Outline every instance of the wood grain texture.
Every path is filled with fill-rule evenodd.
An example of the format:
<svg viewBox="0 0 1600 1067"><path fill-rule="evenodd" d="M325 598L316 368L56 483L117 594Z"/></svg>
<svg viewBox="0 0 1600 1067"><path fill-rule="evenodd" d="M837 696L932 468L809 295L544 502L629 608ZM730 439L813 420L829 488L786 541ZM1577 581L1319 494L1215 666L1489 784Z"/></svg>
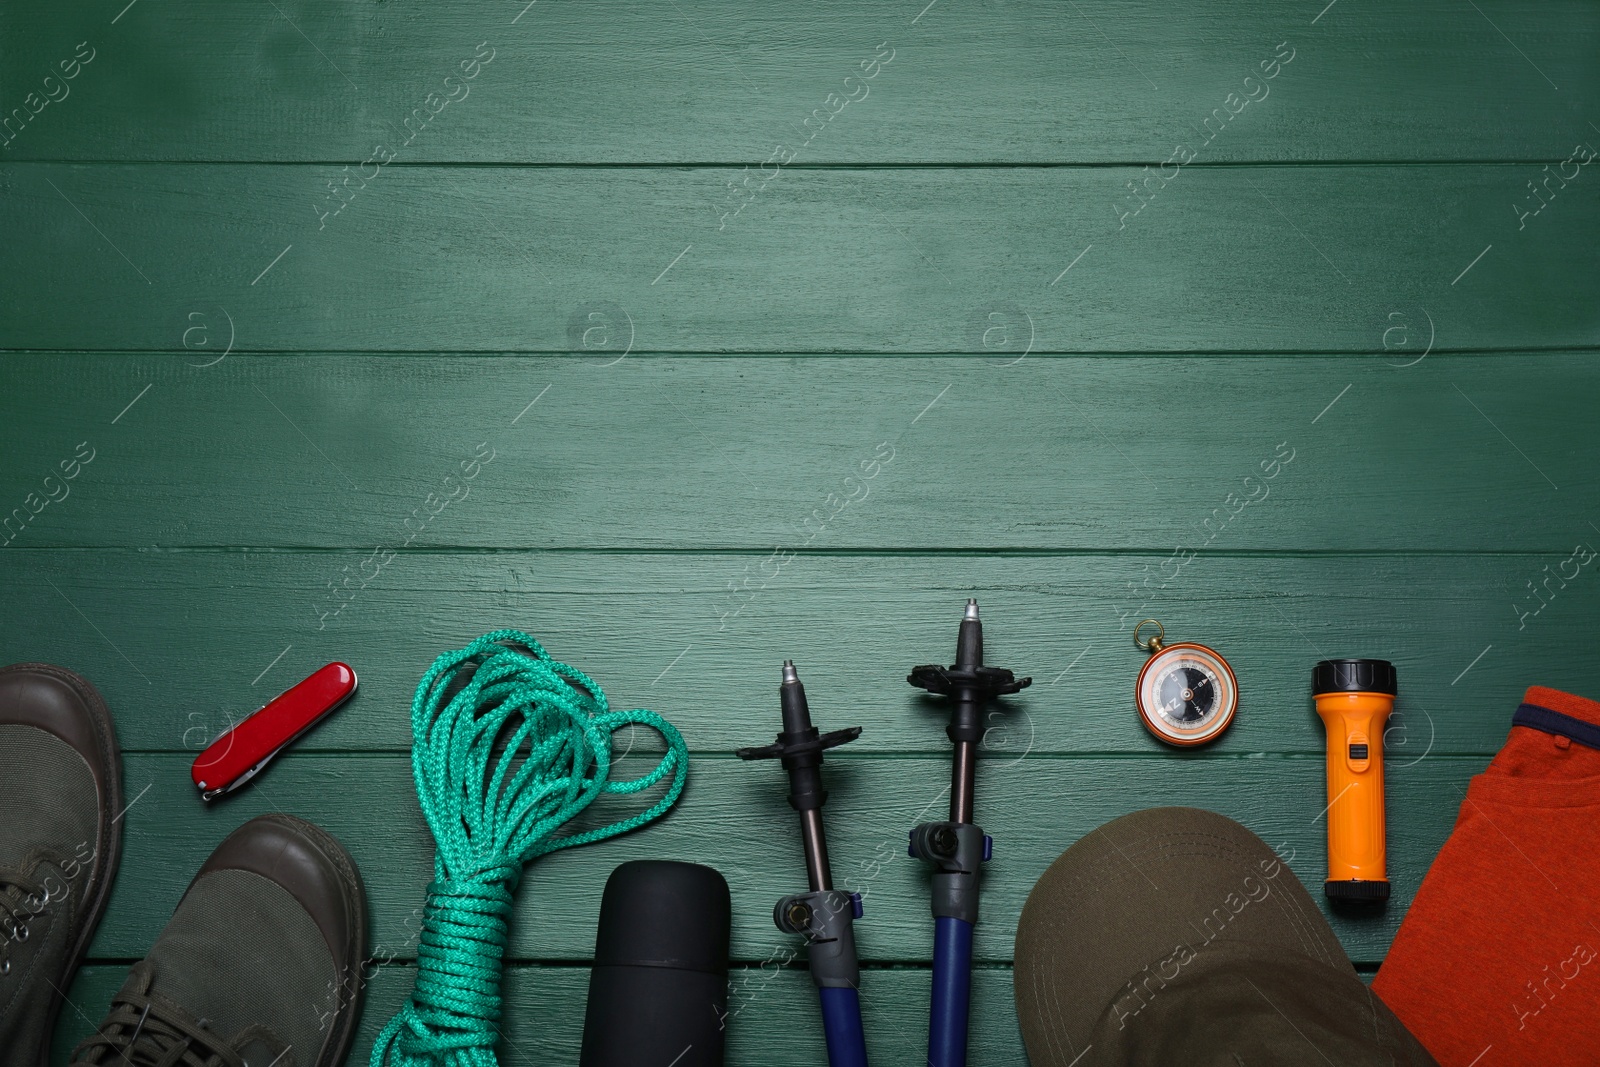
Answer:
<svg viewBox="0 0 1600 1067"><path fill-rule="evenodd" d="M855 168L784 172L750 194L744 214L726 220L725 171L712 168L589 169L393 168L350 190L344 212L324 219L326 165L10 165L0 203L0 262L10 281L0 299L0 335L7 348L177 350L195 312L235 322L237 351L579 351L591 312L608 309L637 352L982 353L991 313L1028 323L1033 352L1381 352L1391 311L1406 312L1419 332L1426 312L1444 349L1596 346L1600 324L1590 281L1600 270L1600 215L1591 163L1534 218L1519 217L1517 202L1536 203L1526 184L1546 176L1532 165L1188 167L1135 200L1124 184L1142 176L1137 169ZM87 304L95 315L61 314Z"/></svg>
<svg viewBox="0 0 1600 1067"><path fill-rule="evenodd" d="M902 551L1264 551L1570 553L1575 542L1598 536L1586 504L1600 496L1600 442L1562 428L1584 424L1600 391L1595 353L1439 357L1401 368L1398 354L1352 358L1024 359L1010 366L982 359L625 359L611 367L570 358L312 356L222 360L202 348L179 356L12 356L5 362L11 412L0 428L0 516L24 509L0 535L4 552L46 547L229 547L581 549ZM96 456L56 503L41 482L84 441ZM742 560L707 576L712 590L741 577ZM1241 500L1268 494L1229 520Z"/></svg>
<svg viewBox="0 0 1600 1067"><path fill-rule="evenodd" d="M1158 161L1232 91L1244 94L1243 80L1285 40L1295 58L1207 155L1217 161L1296 160L1559 159L1593 116L1600 89L1592 59L1600 38L1600 15L1584 3L1483 1L1480 13L1451 0L1432 0L1386 9L1207 2L1161 11L1144 5L1025 3L980 6L829 2L793 9L751 7L726 0L679 0L675 8L613 3L456 3L444 7L393 3L209 5L195 1L139 5L111 24L117 9L81 1L36 9L13 5L0 16L8 57L0 101L16 107L81 39L97 50L96 58L16 136L7 153L17 159L361 160L376 142L405 142L403 122L430 92L458 97L405 148L407 161L597 163L760 162L778 142L799 146L801 122L832 93L861 93L843 81L885 41L895 58L869 85L869 92L807 145L801 162L996 163ZM462 89L442 83L486 41L495 59Z"/></svg>
<svg viewBox="0 0 1600 1067"><path fill-rule="evenodd" d="M130 753L123 762L130 796L149 788L128 813L122 866L91 953L97 960L141 957L177 903L188 880L226 833L256 814L280 809L310 819L344 841L364 873L377 955L411 958L434 847L416 804L409 757L373 753L340 755L289 753L246 789L224 802L204 806L188 777L186 755ZM980 770L976 818L995 841L995 858L986 868L976 957L988 962L1007 962L1020 909L1035 881L1064 848L1113 817L1156 805L1196 806L1229 814L1280 849L1302 881L1318 890L1326 872L1325 829L1318 817L1326 803L1322 757L1204 756L1197 758L1037 757L987 761ZM685 799L659 823L620 839L546 856L528 868L520 886L508 955L514 960L579 961L590 956L603 881L617 864L633 858L674 858L706 863L723 872L734 895L734 957L758 963L790 943L770 922L772 902L802 886L805 871L780 772L727 757L694 757ZM844 754L829 761L829 843L836 885L864 893L867 914L856 929L863 960L926 963L933 947L926 872L905 855L906 834L917 822L940 815L947 803L948 757L860 757ZM1431 756L1388 775L1389 861L1395 896L1381 917L1329 918L1354 961L1380 961L1428 865L1450 831L1467 781L1488 762L1482 757ZM633 806L609 799L579 819L578 826L605 823ZM770 734L768 714L751 728Z"/></svg>
<svg viewBox="0 0 1600 1067"><path fill-rule="evenodd" d="M804 969L771 965L736 967L730 975L727 1062L806 1067L826 1062L822 1031L816 1024L815 991ZM580 966L508 966L502 992L505 1005L499 1059L505 1067L577 1064L587 995L588 969ZM867 971L861 994L870 1062L898 1067L920 1067L926 1060L921 1044L926 1026L929 974L923 967ZM970 1045L976 1063L1024 1063L1014 1010L1011 969L1007 966L983 966L974 971ZM91 1028L88 1017L97 1022L127 971L111 964L85 967L68 993L83 1015L66 1008L58 1025L54 1064L66 1067L68 1050ZM407 965L381 967L366 987L366 1007L349 1063L366 1065L376 1034L409 993L416 971Z"/></svg>
<svg viewBox="0 0 1600 1067"><path fill-rule="evenodd" d="M821 1063L813 990L802 968L762 966L791 944L768 923L772 900L801 886L799 847L776 768L743 766L729 753L776 730L775 664L797 659L821 724L867 728L829 767L829 831L838 880L866 893L864 1005L874 1063L920 1064L932 949L925 873L903 855L906 828L941 810L949 766L940 715L903 683L910 665L948 657L960 601L981 598L991 659L1037 678L986 736L977 818L996 839L976 947L974 1064L1022 1063L1011 993L1011 937L1028 888L1059 851L1114 816L1160 803L1202 806L1236 817L1282 850L1318 900L1325 850L1322 731L1307 703L1307 669L1325 655L1382 655L1398 663L1403 694L1386 741L1393 901L1381 917L1332 919L1350 955L1370 974L1529 682L1600 693L1592 649L1600 448L1589 429L1600 386L1600 170L1565 162L1600 141L1600 9L1578 0L1427 0L1383 10L1357 4L823 3L795 9L685 0L665 6L588 2L66 3L0 9L0 663L41 658L85 671L116 711L131 804L121 878L57 1037L58 1063L160 929L194 871L229 829L268 809L308 816L347 841L368 878L379 968L353 1064L405 993L431 853L406 758L410 691L432 657L498 625L520 625L605 684L615 705L655 707L683 728L695 753L687 797L659 826L536 863L519 891L504 1062L575 1063L600 885L617 862L646 855L711 862L734 888L736 975L729 1064ZM1237 725L1200 754L1162 750L1135 721L1130 623L1147 615L1231 658L1244 695ZM236 797L204 807L186 776L193 750L291 681L335 657L361 672L356 699Z"/></svg>
<svg viewBox="0 0 1600 1067"><path fill-rule="evenodd" d="M1230 658L1242 686L1239 719L1206 754L1320 754L1325 741L1309 702L1310 666L1325 656L1384 655L1398 664L1400 710L1386 738L1391 761L1412 762L1427 753L1493 754L1505 738L1511 714L1532 681L1581 693L1600 691L1600 676L1584 624L1600 610L1598 561L1563 588L1551 582L1548 607L1520 619L1513 605L1536 603L1525 584L1556 572L1566 556L1202 557L1147 601L1130 600L1128 586L1161 559L1136 556L802 555L753 597L728 598L725 584L762 557L561 553L405 554L318 630L318 612L330 610L324 585L362 557L345 553L223 552L33 552L0 558L0 613L28 624L0 629L0 662L44 660L80 669L107 695L125 750L193 753L280 690L333 658L351 662L362 681L352 701L298 745L315 751L408 751L412 691L432 658L496 627L519 626L600 682L616 707L653 707L677 724L696 753L713 754L768 740L778 730L777 670L785 657L799 663L819 722L866 728L852 752L945 754L944 710L904 682L911 666L951 658L960 606L970 594L985 607L989 659L1035 678L1035 685L988 716L987 756L1006 762L1031 754L1128 753L1161 767L1181 758L1148 737L1132 709L1132 689L1145 656L1131 644L1131 626L1146 615L1163 619L1170 638L1207 642Z"/></svg>

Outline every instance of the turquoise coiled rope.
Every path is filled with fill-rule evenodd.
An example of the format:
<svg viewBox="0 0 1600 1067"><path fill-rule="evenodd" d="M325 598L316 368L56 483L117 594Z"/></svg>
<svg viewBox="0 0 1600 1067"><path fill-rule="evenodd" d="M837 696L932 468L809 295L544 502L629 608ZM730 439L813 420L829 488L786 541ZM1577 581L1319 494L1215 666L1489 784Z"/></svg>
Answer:
<svg viewBox="0 0 1600 1067"><path fill-rule="evenodd" d="M579 670L553 659L529 634L501 629L480 637L465 648L440 655L421 678L413 700L413 766L419 802L437 843L434 880L429 886L418 950L418 975L409 1000L380 1033L372 1051L370 1067L495 1067L501 1010L500 981L514 891L525 863L548 852L601 840L640 827L667 811L684 789L689 755L678 729L649 710L610 711L602 689ZM668 750L650 772L633 780L611 781L611 734L629 724L649 726L664 737ZM555 833L603 794L634 793L651 787L669 774L673 777L664 795L645 811L603 827L559 837Z"/></svg>

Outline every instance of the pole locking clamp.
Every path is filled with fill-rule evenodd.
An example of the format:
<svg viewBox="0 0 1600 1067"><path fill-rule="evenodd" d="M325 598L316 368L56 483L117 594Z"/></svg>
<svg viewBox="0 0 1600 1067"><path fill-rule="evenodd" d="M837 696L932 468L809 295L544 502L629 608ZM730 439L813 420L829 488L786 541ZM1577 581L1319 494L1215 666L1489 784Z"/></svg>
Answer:
<svg viewBox="0 0 1600 1067"><path fill-rule="evenodd" d="M969 823L935 822L921 824L910 832L909 855L932 864L935 871L932 881L932 912L935 917L956 918L974 924L978 921L979 875L982 864L992 857L992 839L977 826Z"/></svg>
<svg viewBox="0 0 1600 1067"><path fill-rule="evenodd" d="M859 976L852 922L863 914L861 895L832 889L786 896L778 901L774 909L775 924L781 930L803 936L808 941L808 955L813 981L820 987L859 987Z"/></svg>

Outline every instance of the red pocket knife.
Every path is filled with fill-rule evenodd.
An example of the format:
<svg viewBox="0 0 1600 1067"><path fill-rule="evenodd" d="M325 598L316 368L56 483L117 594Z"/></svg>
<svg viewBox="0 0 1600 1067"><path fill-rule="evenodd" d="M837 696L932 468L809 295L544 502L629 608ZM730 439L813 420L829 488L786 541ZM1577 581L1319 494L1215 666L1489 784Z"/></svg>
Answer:
<svg viewBox="0 0 1600 1067"><path fill-rule="evenodd" d="M349 698L356 688L357 680L353 669L343 662L333 662L321 668L218 737L195 759L190 775L206 801L240 787L256 775L277 754Z"/></svg>

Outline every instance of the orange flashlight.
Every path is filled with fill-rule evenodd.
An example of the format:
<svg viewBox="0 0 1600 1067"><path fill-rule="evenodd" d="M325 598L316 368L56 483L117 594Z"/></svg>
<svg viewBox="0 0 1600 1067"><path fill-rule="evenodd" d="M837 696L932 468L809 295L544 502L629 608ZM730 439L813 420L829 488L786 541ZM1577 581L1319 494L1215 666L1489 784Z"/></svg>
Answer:
<svg viewBox="0 0 1600 1067"><path fill-rule="evenodd" d="M1370 659L1346 659L1318 661L1313 672L1313 693L1317 712L1326 727L1326 761L1328 849L1328 874L1324 893L1334 902L1382 905L1390 895L1385 853L1385 808L1383 774L1383 733L1397 693L1396 670L1389 661Z"/></svg>

